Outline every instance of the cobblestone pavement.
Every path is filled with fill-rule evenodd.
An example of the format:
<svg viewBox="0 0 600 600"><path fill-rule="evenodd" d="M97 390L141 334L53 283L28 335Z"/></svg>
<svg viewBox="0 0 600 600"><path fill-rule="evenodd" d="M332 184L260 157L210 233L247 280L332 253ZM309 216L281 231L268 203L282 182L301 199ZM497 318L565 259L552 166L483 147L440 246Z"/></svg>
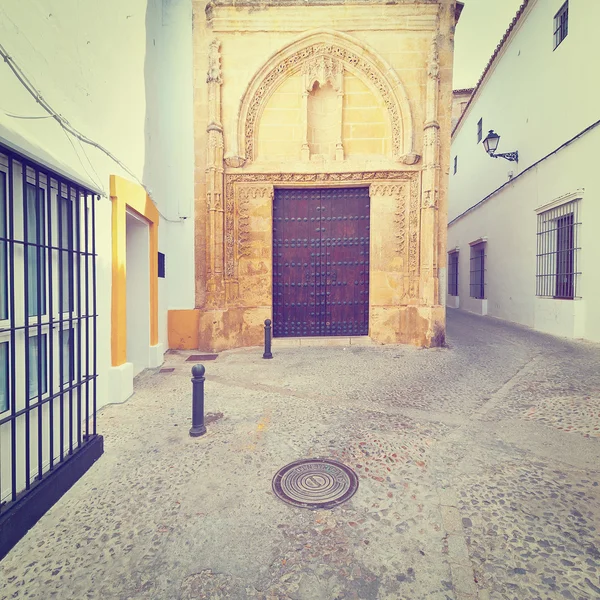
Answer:
<svg viewBox="0 0 600 600"><path fill-rule="evenodd" d="M557 339L494 320L452 311L449 317L449 349L420 350L409 347L280 348L272 361L262 360L258 348L225 352L207 366L206 399L210 416L207 436L190 439L190 364L185 353L169 354L166 363L174 372L148 371L137 378L135 395L125 404L105 407L98 416L99 429L105 436L105 454L0 563L0 598L157 600L176 599L347 600L600 599L600 345ZM286 463L309 456L333 457L352 467L360 476L359 490L349 502L330 511L311 511L285 505L271 493L271 478Z"/></svg>

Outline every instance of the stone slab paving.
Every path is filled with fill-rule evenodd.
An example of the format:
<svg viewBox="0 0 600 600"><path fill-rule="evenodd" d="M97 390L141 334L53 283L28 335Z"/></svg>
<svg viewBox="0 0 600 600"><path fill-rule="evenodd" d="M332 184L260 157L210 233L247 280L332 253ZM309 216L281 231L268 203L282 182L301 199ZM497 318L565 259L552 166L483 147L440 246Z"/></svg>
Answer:
<svg viewBox="0 0 600 600"><path fill-rule="evenodd" d="M281 347L270 361L262 360L260 349L231 350L207 365L208 435L190 439L190 364L185 353L168 354L166 364L173 372L148 371L137 378L134 396L124 404L105 407L97 418L107 451L94 467L56 504L0 564L0 598L157 600L168 599L415 600L600 598L600 346L557 339L494 320L452 311L449 317L449 349L423 350L400 346ZM271 478L282 465L310 456L334 458L352 467L360 476L359 490L349 502L332 510L311 511L284 505L271 491Z"/></svg>

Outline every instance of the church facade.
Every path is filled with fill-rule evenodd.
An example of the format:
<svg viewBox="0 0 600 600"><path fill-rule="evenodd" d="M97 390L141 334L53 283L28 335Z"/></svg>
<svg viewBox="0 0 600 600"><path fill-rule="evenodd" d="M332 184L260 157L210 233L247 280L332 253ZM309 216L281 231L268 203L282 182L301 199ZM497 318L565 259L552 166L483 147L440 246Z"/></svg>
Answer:
<svg viewBox="0 0 600 600"><path fill-rule="evenodd" d="M445 327L444 287L446 246L446 207L451 115L453 34L459 10L453 0L381 1L363 0L310 0L301 4L288 0L213 0L194 3L194 78L196 311L182 317L198 329L198 348L212 351L261 344L264 319L272 319L275 337L367 336L377 343L408 343L425 347L443 344Z"/></svg>

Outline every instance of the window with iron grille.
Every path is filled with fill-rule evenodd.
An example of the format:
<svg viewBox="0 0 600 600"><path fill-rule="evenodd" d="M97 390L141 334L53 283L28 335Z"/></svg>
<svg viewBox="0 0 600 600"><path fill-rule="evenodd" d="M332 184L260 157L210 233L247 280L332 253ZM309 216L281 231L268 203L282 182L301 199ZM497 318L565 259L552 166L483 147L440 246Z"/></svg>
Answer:
<svg viewBox="0 0 600 600"><path fill-rule="evenodd" d="M562 6L559 10L554 17L554 48L555 50L566 37L568 33L568 0L562 5Z"/></svg>
<svg viewBox="0 0 600 600"><path fill-rule="evenodd" d="M470 296L477 299L485 299L485 259L486 243L482 242L471 246L470 255Z"/></svg>
<svg viewBox="0 0 600 600"><path fill-rule="evenodd" d="M577 297L580 272L578 268L579 240L579 200L575 200L538 214L537 245L536 296L564 299L572 299Z"/></svg>
<svg viewBox="0 0 600 600"><path fill-rule="evenodd" d="M482 139L483 124L482 119L482 118L478 120L477 127L477 142L479 143Z"/></svg>
<svg viewBox="0 0 600 600"><path fill-rule="evenodd" d="M458 263L459 255L458 251L453 251L448 254L448 294L452 296L458 296Z"/></svg>
<svg viewBox="0 0 600 600"><path fill-rule="evenodd" d="M453 171L454 174L458 173L457 172L457 163L458 159L457 154L454 158Z"/></svg>
<svg viewBox="0 0 600 600"><path fill-rule="evenodd" d="M97 194L0 144L0 439L4 442L0 454L0 519L39 482L50 476L81 449L96 438L96 329L96 276L95 205Z"/></svg>

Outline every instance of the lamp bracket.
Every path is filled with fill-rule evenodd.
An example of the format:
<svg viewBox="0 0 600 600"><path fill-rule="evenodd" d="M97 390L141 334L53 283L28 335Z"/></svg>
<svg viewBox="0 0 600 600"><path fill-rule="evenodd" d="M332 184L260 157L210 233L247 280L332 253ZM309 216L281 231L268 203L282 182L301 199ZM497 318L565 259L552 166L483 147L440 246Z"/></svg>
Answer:
<svg viewBox="0 0 600 600"><path fill-rule="evenodd" d="M513 151L515 152L501 153L489 153L489 157L490 156L494 158L504 158L509 161L518 162L518 151Z"/></svg>

